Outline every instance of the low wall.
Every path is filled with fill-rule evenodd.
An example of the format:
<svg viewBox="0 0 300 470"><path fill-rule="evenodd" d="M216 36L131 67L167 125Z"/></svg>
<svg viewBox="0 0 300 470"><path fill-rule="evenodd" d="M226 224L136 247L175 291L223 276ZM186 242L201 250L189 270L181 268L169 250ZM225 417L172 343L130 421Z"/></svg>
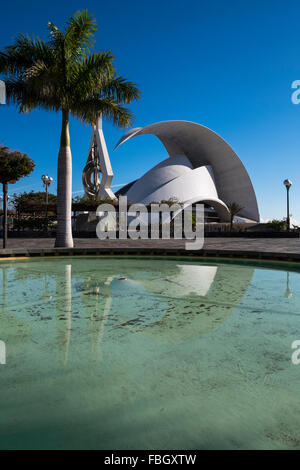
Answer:
<svg viewBox="0 0 300 470"><path fill-rule="evenodd" d="M258 231L256 232L209 232L205 233L205 237L210 238L265 238L300 238L300 232L273 232L269 231L263 232Z"/></svg>

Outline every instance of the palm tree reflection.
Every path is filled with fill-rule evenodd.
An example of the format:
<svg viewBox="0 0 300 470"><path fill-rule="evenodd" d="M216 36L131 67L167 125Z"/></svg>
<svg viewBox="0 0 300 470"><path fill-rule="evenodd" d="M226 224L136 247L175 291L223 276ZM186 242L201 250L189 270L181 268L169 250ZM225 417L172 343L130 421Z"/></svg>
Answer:
<svg viewBox="0 0 300 470"><path fill-rule="evenodd" d="M101 359L101 344L106 324L109 314L112 302L112 296L110 286L114 276L108 276L105 281L100 281L93 276L80 274L80 282L76 283L74 291L72 294L72 264L64 265L63 280L61 278L61 274L57 276L56 285L56 317L57 341L60 359L60 363L65 367L67 366L71 341L72 325L72 295L76 295L76 292L80 293L81 301L85 307L90 334L91 356L92 363L98 363ZM79 321L80 329L86 328L80 315L82 310L79 306L80 312L76 312L74 320ZM75 301L78 302L77 296ZM77 277L75 272L74 277Z"/></svg>
<svg viewBox="0 0 300 470"><path fill-rule="evenodd" d="M288 298L292 297L292 293L289 287L289 271L287 271L286 274L286 287L285 294L284 294L286 298Z"/></svg>
<svg viewBox="0 0 300 470"><path fill-rule="evenodd" d="M60 276L57 276L56 281L56 317L57 339L60 361L63 366L66 367L68 360L68 354L71 337L71 330L72 298L72 291L71 287L72 273L72 264L68 264L64 266L63 281L60 280Z"/></svg>

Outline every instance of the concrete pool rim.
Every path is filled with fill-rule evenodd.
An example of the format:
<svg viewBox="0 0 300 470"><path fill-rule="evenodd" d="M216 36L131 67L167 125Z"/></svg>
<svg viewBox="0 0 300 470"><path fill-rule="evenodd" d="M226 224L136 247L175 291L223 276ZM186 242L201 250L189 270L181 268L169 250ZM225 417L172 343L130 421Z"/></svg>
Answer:
<svg viewBox="0 0 300 470"><path fill-rule="evenodd" d="M210 259L222 261L222 259L240 261L265 261L300 264L300 253L274 252L238 250L205 249L195 251L175 248L157 248L153 249L149 248L123 248L119 247L109 248L52 248L9 249L3 250L0 256L0 262L3 262L34 258L77 257L107 257L150 258L162 258L201 259Z"/></svg>

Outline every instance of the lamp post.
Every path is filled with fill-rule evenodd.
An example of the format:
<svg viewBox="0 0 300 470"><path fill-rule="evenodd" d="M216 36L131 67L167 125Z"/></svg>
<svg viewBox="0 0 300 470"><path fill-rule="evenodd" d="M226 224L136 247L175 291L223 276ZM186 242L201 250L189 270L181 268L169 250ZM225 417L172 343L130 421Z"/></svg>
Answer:
<svg viewBox="0 0 300 470"><path fill-rule="evenodd" d="M45 187L46 193L46 208L45 223L45 228L47 233L48 231L48 188L52 182L53 180L53 178L46 174L47 175L42 175L42 177L41 178Z"/></svg>
<svg viewBox="0 0 300 470"><path fill-rule="evenodd" d="M290 180L286 179L283 183L286 188L287 192L287 219L286 217L287 223L287 231L291 230L290 229L290 222L289 205L289 191L292 184Z"/></svg>

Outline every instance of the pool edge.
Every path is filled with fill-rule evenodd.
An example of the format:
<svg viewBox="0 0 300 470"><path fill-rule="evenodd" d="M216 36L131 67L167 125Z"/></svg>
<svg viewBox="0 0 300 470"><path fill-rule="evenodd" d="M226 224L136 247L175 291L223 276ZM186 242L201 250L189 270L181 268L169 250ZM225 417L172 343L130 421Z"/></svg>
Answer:
<svg viewBox="0 0 300 470"><path fill-rule="evenodd" d="M194 257L205 258L209 257L216 258L232 258L261 260L280 261L300 263L300 253L274 252L235 250L219 250L215 249L189 250L174 248L117 248L105 248L55 248L33 249L7 249L0 253L0 261L17 260L26 259L34 257L88 256L152 256L154 257L159 256Z"/></svg>

